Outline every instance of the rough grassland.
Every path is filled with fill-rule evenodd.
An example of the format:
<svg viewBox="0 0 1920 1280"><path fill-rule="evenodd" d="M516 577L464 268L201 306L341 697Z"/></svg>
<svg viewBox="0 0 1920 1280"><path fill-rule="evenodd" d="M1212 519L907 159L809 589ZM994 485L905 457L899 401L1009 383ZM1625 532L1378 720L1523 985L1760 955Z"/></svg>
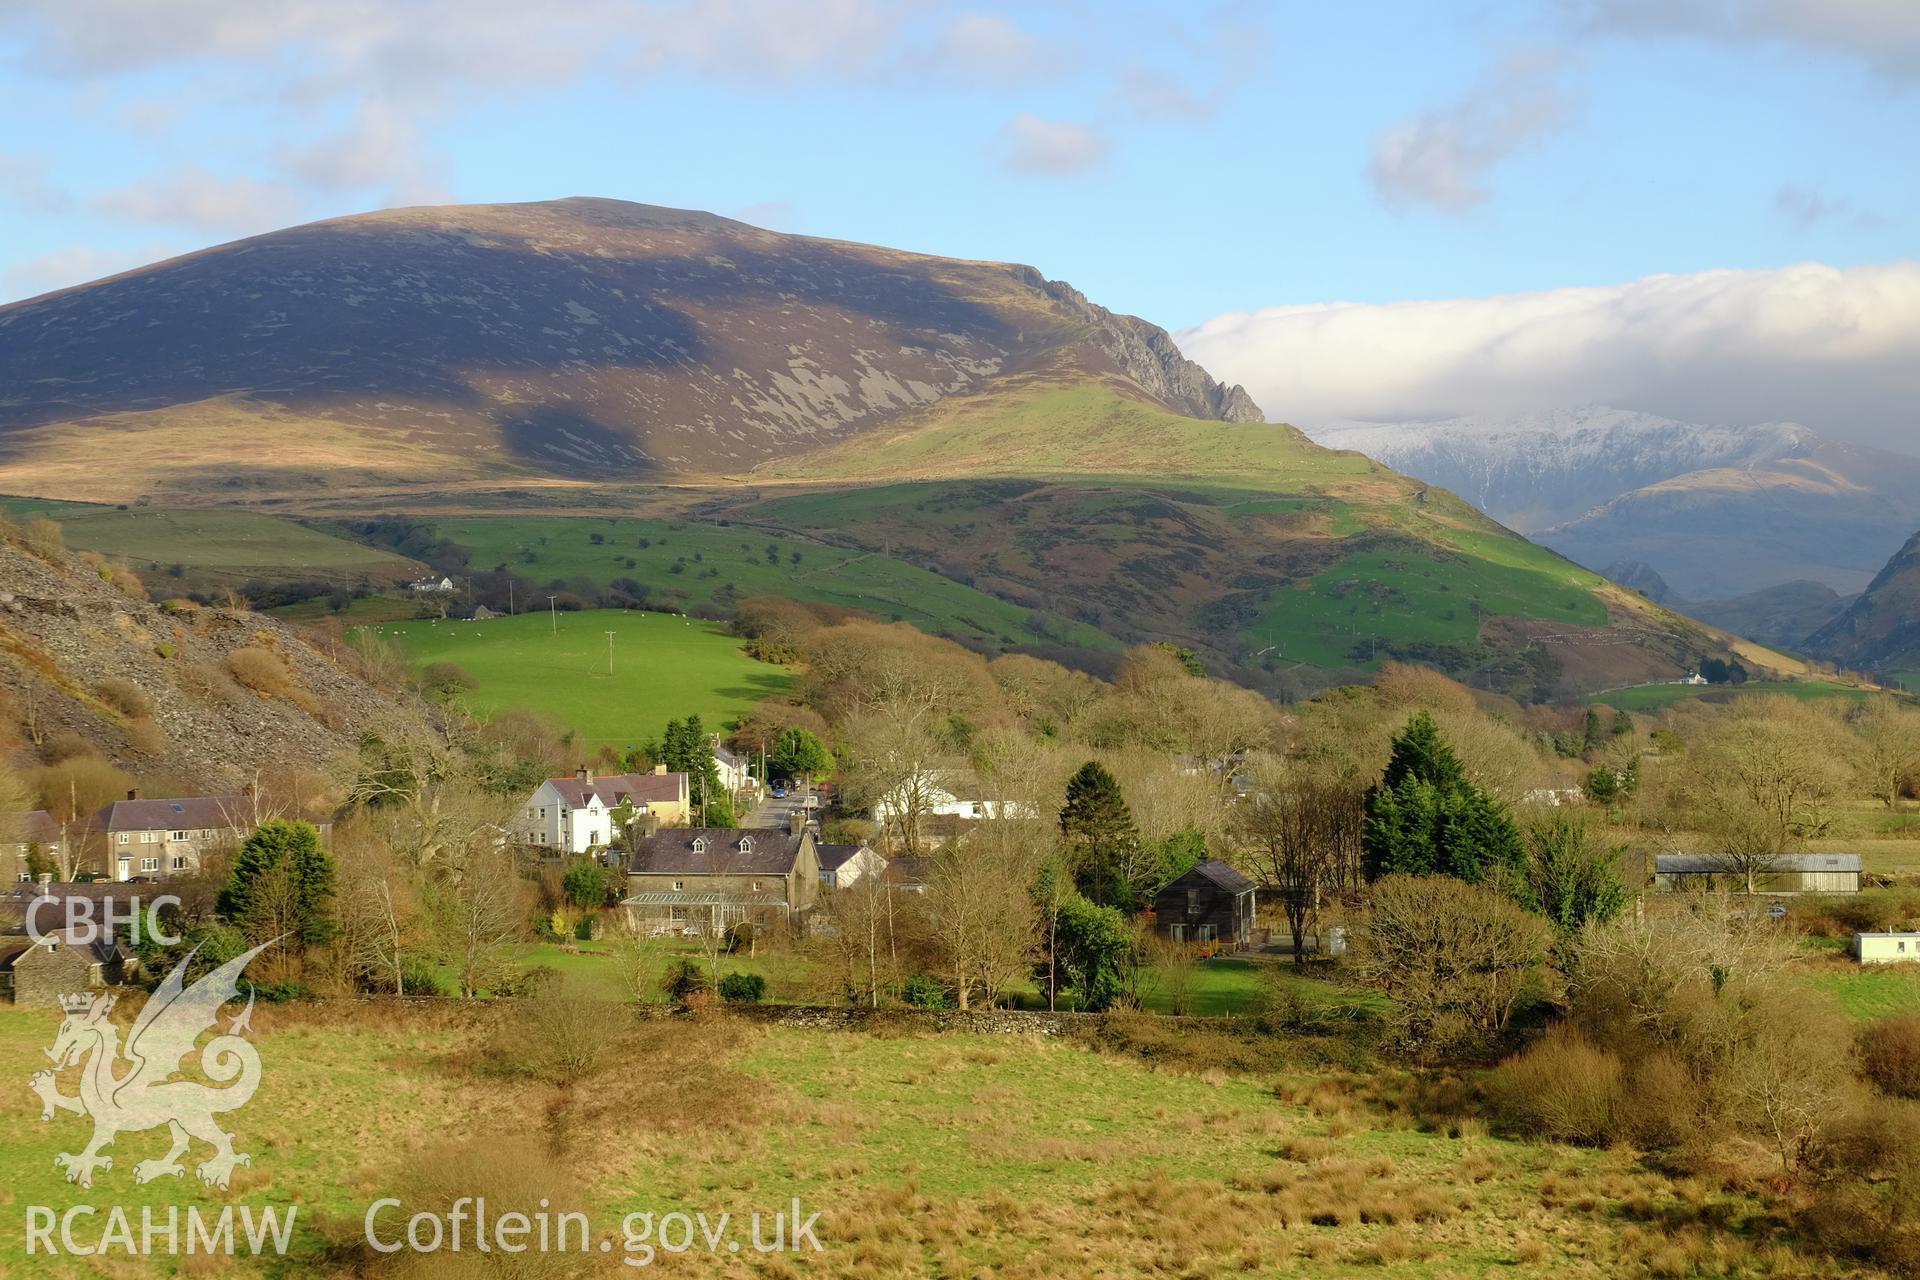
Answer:
<svg viewBox="0 0 1920 1280"><path fill-rule="evenodd" d="M389 1194L443 1215L454 1194L492 1191L497 1214L508 1187L574 1185L610 1249L525 1275L634 1275L620 1264L619 1215L631 1212L769 1213L798 1199L820 1213L821 1252L790 1260L694 1252L660 1261L667 1274L862 1277L996 1276L1004 1280L1153 1274L1215 1280L1242 1275L1573 1277L1844 1274L1817 1257L1796 1256L1749 1199L1642 1170L1627 1153L1509 1144L1466 1129L1424 1131L1380 1099L1395 1075L1363 1082L1294 1070L1181 1074L1037 1037L854 1033L760 1028L708 1017L642 1024L610 1009L601 1024L608 1055L571 1089L515 1073L488 1046L518 1046L510 1012L328 1008L257 1011L264 1080L256 1099L226 1120L253 1161L225 1196L173 1178L135 1187L130 1167L164 1148L160 1133L124 1135L91 1192L66 1186L51 1159L83 1141L84 1122L68 1114L45 1126L24 1087L0 1094L0 1155L9 1174L0 1266L8 1276L176 1275L164 1262L25 1259L21 1216L27 1206L300 1205L294 1257L270 1269L250 1260L195 1265L186 1275L343 1275L367 1204ZM55 1031L53 1010L0 1010L0 1076L25 1083ZM457 1164L436 1153L449 1143L476 1154ZM506 1274L435 1268L424 1275Z"/></svg>
<svg viewBox="0 0 1920 1280"><path fill-rule="evenodd" d="M791 678L785 669L746 657L739 642L714 624L655 613L595 610L549 616L545 611L480 622L409 622L376 626L374 632L399 644L414 665L451 661L472 675L480 687L463 699L468 710L485 718L513 706L548 713L577 731L586 746L622 749L657 737L668 720L698 713L714 729L732 721L760 699L786 689ZM607 675L608 631L614 631L612 676Z"/></svg>

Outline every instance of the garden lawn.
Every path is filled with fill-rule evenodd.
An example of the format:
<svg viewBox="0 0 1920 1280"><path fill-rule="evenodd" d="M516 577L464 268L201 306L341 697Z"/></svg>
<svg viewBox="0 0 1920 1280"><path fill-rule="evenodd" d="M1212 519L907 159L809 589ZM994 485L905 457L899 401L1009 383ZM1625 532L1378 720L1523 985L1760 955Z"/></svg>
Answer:
<svg viewBox="0 0 1920 1280"><path fill-rule="evenodd" d="M508 708L525 708L552 715L576 731L585 747L622 750L657 738L667 721L696 713L713 730L732 722L761 699L786 690L792 677L784 668L756 661L742 651L741 642L716 624L664 614L613 609L550 614L544 611L478 622L424 621L378 625L370 630L398 644L415 667L441 661L457 664L477 681L479 687L461 699L466 709L484 719ZM608 675L608 632L613 632L612 675Z"/></svg>

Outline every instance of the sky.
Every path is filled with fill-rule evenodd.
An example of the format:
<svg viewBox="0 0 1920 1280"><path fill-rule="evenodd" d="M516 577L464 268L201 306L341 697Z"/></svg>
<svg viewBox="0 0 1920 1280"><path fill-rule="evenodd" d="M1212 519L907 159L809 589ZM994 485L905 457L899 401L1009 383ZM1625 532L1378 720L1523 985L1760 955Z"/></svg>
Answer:
<svg viewBox="0 0 1920 1280"><path fill-rule="evenodd" d="M1847 437L1898 444L1920 421L1920 1L1904 0L1369 0L1169 5L1034 2L1004 6L931 0L656 0L4 0L0 24L0 300L13 300L282 225L398 204L515 201L588 194L712 211L773 228L956 256L1027 262L1109 306L1162 324L1219 377L1245 383L1274 419L1422 418L1597 401L1720 423L1790 418Z"/></svg>

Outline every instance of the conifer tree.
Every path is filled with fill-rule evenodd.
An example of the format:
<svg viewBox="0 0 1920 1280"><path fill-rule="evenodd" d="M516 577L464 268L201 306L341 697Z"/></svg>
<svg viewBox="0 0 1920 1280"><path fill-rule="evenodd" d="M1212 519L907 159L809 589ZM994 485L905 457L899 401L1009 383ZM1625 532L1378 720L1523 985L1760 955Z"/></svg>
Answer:
<svg viewBox="0 0 1920 1280"><path fill-rule="evenodd" d="M1367 821L1363 841L1369 879L1391 874L1448 875L1471 882L1493 881L1526 899L1525 851L1518 828L1505 806L1472 783L1428 713L1422 710L1394 740L1392 754L1381 783L1369 792Z"/></svg>

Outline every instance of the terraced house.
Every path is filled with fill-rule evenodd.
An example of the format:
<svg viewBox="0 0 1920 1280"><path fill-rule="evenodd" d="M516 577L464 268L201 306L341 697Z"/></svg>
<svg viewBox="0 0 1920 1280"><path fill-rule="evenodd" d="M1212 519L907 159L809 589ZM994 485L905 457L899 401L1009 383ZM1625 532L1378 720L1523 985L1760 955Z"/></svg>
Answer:
<svg viewBox="0 0 1920 1280"><path fill-rule="evenodd" d="M686 823L690 809L689 785L686 773L670 773L660 765L651 774L627 773L598 776L583 766L570 776L546 778L521 806L508 831L512 841L541 850L547 857L565 857L607 847L615 841L621 821L644 822L655 828Z"/></svg>
<svg viewBox="0 0 1920 1280"><path fill-rule="evenodd" d="M115 882L186 874L198 869L206 853L235 848L257 827L260 815L254 798L244 793L176 798L143 798L137 789L129 791L126 799L110 803L94 814L82 839L83 862Z"/></svg>

